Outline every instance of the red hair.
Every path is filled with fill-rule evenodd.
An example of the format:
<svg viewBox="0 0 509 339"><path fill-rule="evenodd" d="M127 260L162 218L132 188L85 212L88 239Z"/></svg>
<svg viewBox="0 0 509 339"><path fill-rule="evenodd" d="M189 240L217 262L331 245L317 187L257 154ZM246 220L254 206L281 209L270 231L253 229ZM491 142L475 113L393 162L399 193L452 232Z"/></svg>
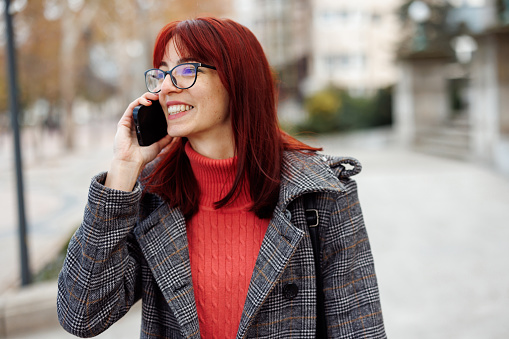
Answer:
<svg viewBox="0 0 509 339"><path fill-rule="evenodd" d="M229 108L237 158L236 165L236 177L232 188L222 199L215 204L217 208L227 205L238 193L244 180L248 181L253 202L252 210L259 218L270 218L278 201L283 150L315 151L320 149L311 147L295 139L282 131L279 126L276 107L277 96L274 79L262 47L252 32L245 27L231 20L204 17L191 20L173 22L163 27L156 40L153 56L153 67L159 67L166 51L168 42L175 37L176 48L181 54L194 60L215 66L222 82L229 95ZM180 207L185 217L189 218L198 211L199 190L184 149L185 137L172 143L160 156L160 160L152 172L145 180L146 187L150 192L158 194L173 207Z"/></svg>

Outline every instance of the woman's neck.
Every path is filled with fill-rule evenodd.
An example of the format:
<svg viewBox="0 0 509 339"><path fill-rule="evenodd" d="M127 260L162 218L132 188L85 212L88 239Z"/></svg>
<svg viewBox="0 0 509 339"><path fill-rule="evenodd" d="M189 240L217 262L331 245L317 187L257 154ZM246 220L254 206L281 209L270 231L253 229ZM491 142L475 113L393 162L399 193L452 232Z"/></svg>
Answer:
<svg viewBox="0 0 509 339"><path fill-rule="evenodd" d="M235 156L235 149L233 137L225 136L215 138L207 138L206 140L198 138L187 138L193 150L202 155L208 158L213 159L226 159L231 158Z"/></svg>

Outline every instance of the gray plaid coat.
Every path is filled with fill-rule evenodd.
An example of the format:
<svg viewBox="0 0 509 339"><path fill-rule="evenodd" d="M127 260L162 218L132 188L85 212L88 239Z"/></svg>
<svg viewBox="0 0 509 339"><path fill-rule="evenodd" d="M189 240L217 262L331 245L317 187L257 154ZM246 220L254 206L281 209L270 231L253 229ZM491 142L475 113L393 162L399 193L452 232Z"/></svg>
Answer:
<svg viewBox="0 0 509 339"><path fill-rule="evenodd" d="M313 253L304 213L302 195L315 191L320 224L321 262L324 281L325 307L329 338L386 338L372 256L358 200L356 184L350 177L360 171L360 164L355 159L329 157L316 154L308 155L296 152L286 152L279 200L263 241L252 276L236 338L313 338L315 334L316 310L316 292ZM191 276L185 221L179 209L171 208L158 197L150 194L143 194L139 183L132 192L120 192L105 187L101 184L105 177L104 173L93 178L83 222L70 242L65 263L59 277L58 314L61 325L68 331L82 337L93 337L105 330L123 316L136 301L142 299L142 317L141 338L201 338ZM354 164L354 169L346 170L343 163Z"/></svg>

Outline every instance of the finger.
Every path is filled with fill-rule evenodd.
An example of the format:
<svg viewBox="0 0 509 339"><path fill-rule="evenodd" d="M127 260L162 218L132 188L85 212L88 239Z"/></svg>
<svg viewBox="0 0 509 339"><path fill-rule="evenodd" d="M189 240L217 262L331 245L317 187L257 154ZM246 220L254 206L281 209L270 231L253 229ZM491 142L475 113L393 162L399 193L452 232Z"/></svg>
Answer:
<svg viewBox="0 0 509 339"><path fill-rule="evenodd" d="M129 104L127 108L123 114L118 124L120 126L124 126L133 129L133 123L132 119L133 113L135 107L141 105L148 106L152 105L152 100L158 100L159 95L154 93L147 92Z"/></svg>
<svg viewBox="0 0 509 339"><path fill-rule="evenodd" d="M160 94L147 92L143 94L139 99L140 104L147 106L148 106L152 105L152 101L158 101L159 99L159 95Z"/></svg>
<svg viewBox="0 0 509 339"><path fill-rule="evenodd" d="M145 98L151 100L158 100L159 98L159 93L156 93L146 92L140 97Z"/></svg>
<svg viewBox="0 0 509 339"><path fill-rule="evenodd" d="M134 130L133 112L134 108L140 104L138 99L136 99L136 100L130 103L124 112L117 125L119 127L123 126L129 128L130 130Z"/></svg>
<svg viewBox="0 0 509 339"><path fill-rule="evenodd" d="M158 100L158 94L150 93L151 92L147 92L129 104L122 117L122 119L126 118L130 119L132 116L133 111L135 107L141 105L148 106L152 105L152 101L150 100Z"/></svg>

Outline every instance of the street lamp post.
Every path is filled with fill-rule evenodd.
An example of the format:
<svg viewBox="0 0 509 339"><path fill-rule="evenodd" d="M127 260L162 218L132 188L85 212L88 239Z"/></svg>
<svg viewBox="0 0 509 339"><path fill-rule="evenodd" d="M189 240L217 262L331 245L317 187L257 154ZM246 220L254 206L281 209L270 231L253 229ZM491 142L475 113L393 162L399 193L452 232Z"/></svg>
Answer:
<svg viewBox="0 0 509 339"><path fill-rule="evenodd" d="M7 64L9 79L10 105L11 121L14 139L16 176L18 207L19 237L21 272L21 283L23 287L30 283L30 276L26 230L26 223L24 203L24 196L21 155L20 138L18 118L19 113L16 74L16 66L14 38L10 4L10 0L5 0L5 11L7 43L7 54L8 60Z"/></svg>
<svg viewBox="0 0 509 339"><path fill-rule="evenodd" d="M427 39L424 24L430 17L431 13L429 6L425 2L418 0L412 2L408 8L408 13L410 17L413 21L417 23L417 31L414 37L413 44L414 42L414 50L418 51L422 51L426 49L427 45Z"/></svg>

